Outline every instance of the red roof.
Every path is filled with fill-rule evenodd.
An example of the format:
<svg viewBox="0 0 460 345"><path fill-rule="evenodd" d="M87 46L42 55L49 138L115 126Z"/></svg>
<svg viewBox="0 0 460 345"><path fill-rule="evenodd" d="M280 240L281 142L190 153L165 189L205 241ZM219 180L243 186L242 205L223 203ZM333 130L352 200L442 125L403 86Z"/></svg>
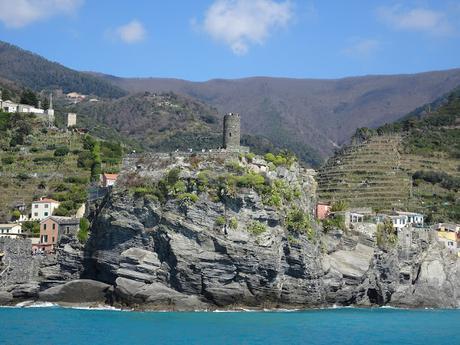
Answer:
<svg viewBox="0 0 460 345"><path fill-rule="evenodd" d="M53 199L47 198L40 198L39 200L35 201L32 202L34 203L59 203L59 202Z"/></svg>
<svg viewBox="0 0 460 345"><path fill-rule="evenodd" d="M103 174L106 179L109 180L116 180L118 176L118 174L111 174L105 173Z"/></svg>

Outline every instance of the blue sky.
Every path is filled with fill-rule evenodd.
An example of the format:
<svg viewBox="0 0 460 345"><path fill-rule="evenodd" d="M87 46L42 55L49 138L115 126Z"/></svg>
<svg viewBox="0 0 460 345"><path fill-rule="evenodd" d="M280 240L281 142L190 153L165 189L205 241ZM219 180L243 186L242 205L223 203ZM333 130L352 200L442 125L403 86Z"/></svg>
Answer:
<svg viewBox="0 0 460 345"><path fill-rule="evenodd" d="M260 0L133 0L129 1L99 0L0 0L0 39L9 42L75 69L100 72L127 77L173 77L199 81L215 78L237 78L251 76L270 76L308 78L335 78L354 75L411 73L460 67L460 0L432 1L358 1Z"/></svg>

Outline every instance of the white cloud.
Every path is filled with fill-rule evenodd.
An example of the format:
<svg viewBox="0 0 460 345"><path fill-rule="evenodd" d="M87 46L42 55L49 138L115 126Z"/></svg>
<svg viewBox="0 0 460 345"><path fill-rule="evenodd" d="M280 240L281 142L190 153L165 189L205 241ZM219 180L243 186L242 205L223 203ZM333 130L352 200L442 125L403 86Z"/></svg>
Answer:
<svg viewBox="0 0 460 345"><path fill-rule="evenodd" d="M144 40L146 36L146 31L142 23L136 20L132 20L132 21L125 25L118 27L115 31L117 38L124 42L129 44L136 43L140 42Z"/></svg>
<svg viewBox="0 0 460 345"><path fill-rule="evenodd" d="M34 22L46 19L53 16L61 14L72 14L83 4L84 0L0 0L0 20L6 27L13 28L20 28L28 25Z"/></svg>
<svg viewBox="0 0 460 345"><path fill-rule="evenodd" d="M436 35L444 35L452 33L453 28L448 19L446 13L429 9L423 8L404 9L399 5L391 7L381 7L377 10L377 14L380 19L388 25L398 30L402 30L423 32Z"/></svg>
<svg viewBox="0 0 460 345"><path fill-rule="evenodd" d="M350 42L349 46L342 50L342 53L347 56L354 58L362 59L366 59L370 57L376 53L380 49L381 45L379 41L374 39L352 38Z"/></svg>
<svg viewBox="0 0 460 345"><path fill-rule="evenodd" d="M251 44L263 44L274 28L286 26L292 18L292 7L290 1L286 1L280 2L272 0L216 0L206 12L203 25L205 31L218 41L222 41L230 47L235 54L239 55L243 55L247 53Z"/></svg>

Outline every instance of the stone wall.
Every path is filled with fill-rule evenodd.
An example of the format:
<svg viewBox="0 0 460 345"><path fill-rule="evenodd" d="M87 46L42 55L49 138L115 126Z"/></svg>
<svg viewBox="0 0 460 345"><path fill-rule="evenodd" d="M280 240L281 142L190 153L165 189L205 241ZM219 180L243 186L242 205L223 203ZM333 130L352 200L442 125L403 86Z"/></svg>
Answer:
<svg viewBox="0 0 460 345"><path fill-rule="evenodd" d="M35 276L38 269L38 261L32 256L31 247L31 239L20 239L0 238L0 253L3 253L2 261L0 265L0 286L4 286L12 284L24 283L30 281Z"/></svg>

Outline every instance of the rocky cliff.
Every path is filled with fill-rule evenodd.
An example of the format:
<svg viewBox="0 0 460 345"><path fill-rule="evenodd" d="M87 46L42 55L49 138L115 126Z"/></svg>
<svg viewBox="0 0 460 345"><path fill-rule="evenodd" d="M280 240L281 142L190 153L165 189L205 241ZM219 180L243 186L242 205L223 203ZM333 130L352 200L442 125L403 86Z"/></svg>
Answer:
<svg viewBox="0 0 460 345"><path fill-rule="evenodd" d="M125 168L116 186L103 202L93 223L90 238L84 249L75 243L63 243L53 263L42 263L36 289L22 298L69 302L104 302L122 306L150 309L167 309L186 310L241 307L314 307L338 305L377 306L386 305L413 307L460 307L460 261L435 242L430 232L414 230L400 233L396 242L378 243L376 225L368 224L346 231L331 229L327 232L314 222L312 213L316 192L316 184L313 171L303 169L289 156L274 156L267 159L217 152L197 155L159 155L131 157L125 161ZM1 287L4 300L15 288Z"/></svg>

